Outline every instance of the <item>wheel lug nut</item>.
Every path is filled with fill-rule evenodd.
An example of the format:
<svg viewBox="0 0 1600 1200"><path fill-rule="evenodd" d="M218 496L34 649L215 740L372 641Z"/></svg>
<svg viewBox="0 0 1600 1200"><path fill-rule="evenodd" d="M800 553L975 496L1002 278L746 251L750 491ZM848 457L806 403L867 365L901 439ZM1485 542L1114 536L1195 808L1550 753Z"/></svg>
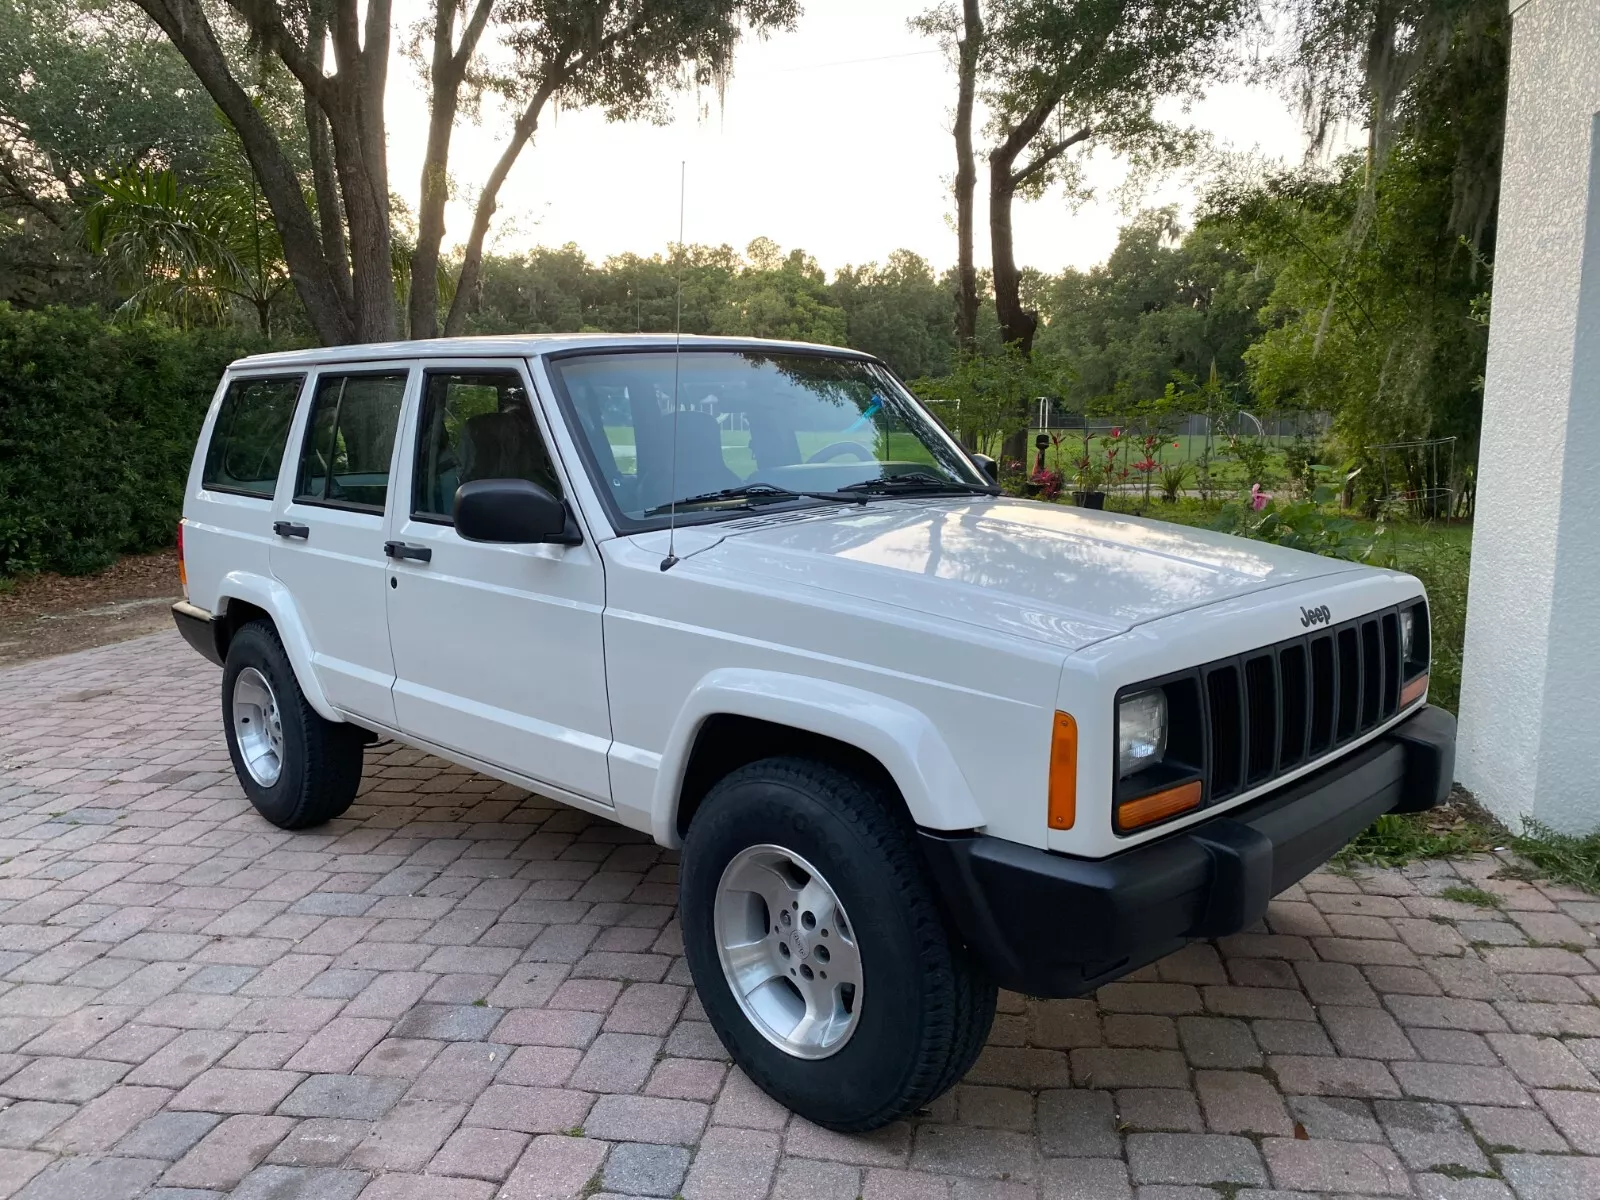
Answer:
<svg viewBox="0 0 1600 1200"><path fill-rule="evenodd" d="M826 946L818 945L814 951L818 960L823 963L830 962L830 954Z"/></svg>
<svg viewBox="0 0 1600 1200"><path fill-rule="evenodd" d="M801 976L810 981L813 977L812 969L807 965L801 965L800 970Z"/></svg>

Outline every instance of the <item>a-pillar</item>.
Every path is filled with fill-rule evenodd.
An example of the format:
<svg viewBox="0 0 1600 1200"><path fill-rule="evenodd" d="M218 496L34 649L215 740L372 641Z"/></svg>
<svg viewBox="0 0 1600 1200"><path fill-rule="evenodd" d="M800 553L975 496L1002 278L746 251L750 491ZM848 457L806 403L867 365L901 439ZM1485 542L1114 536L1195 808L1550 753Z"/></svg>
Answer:
<svg viewBox="0 0 1600 1200"><path fill-rule="evenodd" d="M1562 832L1600 829L1600 3L1595 0L1513 0L1513 38L1462 689L1457 777L1515 831L1527 817Z"/></svg>

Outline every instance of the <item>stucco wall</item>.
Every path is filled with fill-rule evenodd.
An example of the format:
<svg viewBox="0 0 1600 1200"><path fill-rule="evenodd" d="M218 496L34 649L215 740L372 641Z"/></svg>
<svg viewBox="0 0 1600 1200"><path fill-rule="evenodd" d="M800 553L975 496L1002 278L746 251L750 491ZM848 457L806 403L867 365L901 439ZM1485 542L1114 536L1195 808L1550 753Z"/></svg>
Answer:
<svg viewBox="0 0 1600 1200"><path fill-rule="evenodd" d="M1511 69L1462 694L1458 777L1514 829L1526 815L1560 830L1586 831L1600 826L1600 631L1600 0L1530 0L1514 8Z"/></svg>

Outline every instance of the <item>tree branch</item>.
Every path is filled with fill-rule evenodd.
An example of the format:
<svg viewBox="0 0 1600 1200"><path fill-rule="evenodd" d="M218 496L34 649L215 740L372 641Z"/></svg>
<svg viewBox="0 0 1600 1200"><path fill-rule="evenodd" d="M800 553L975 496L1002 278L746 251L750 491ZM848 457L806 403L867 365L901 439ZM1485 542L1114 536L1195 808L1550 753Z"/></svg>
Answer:
<svg viewBox="0 0 1600 1200"><path fill-rule="evenodd" d="M324 106L332 102L326 77L322 71L320 55L313 57L308 48L298 44L284 21L277 0L226 0L227 4L244 19L245 23L266 48L279 58L305 90Z"/></svg>
<svg viewBox="0 0 1600 1200"><path fill-rule="evenodd" d="M1020 188L1026 181L1046 168L1072 147L1088 139L1093 133L1092 127L1085 127L1077 132L1043 149L1025 166L1011 175L1011 185L1013 189Z"/></svg>
<svg viewBox="0 0 1600 1200"><path fill-rule="evenodd" d="M463 29L460 46L454 57L453 65L458 73L458 81L464 75L493 8L494 0L479 0Z"/></svg>

